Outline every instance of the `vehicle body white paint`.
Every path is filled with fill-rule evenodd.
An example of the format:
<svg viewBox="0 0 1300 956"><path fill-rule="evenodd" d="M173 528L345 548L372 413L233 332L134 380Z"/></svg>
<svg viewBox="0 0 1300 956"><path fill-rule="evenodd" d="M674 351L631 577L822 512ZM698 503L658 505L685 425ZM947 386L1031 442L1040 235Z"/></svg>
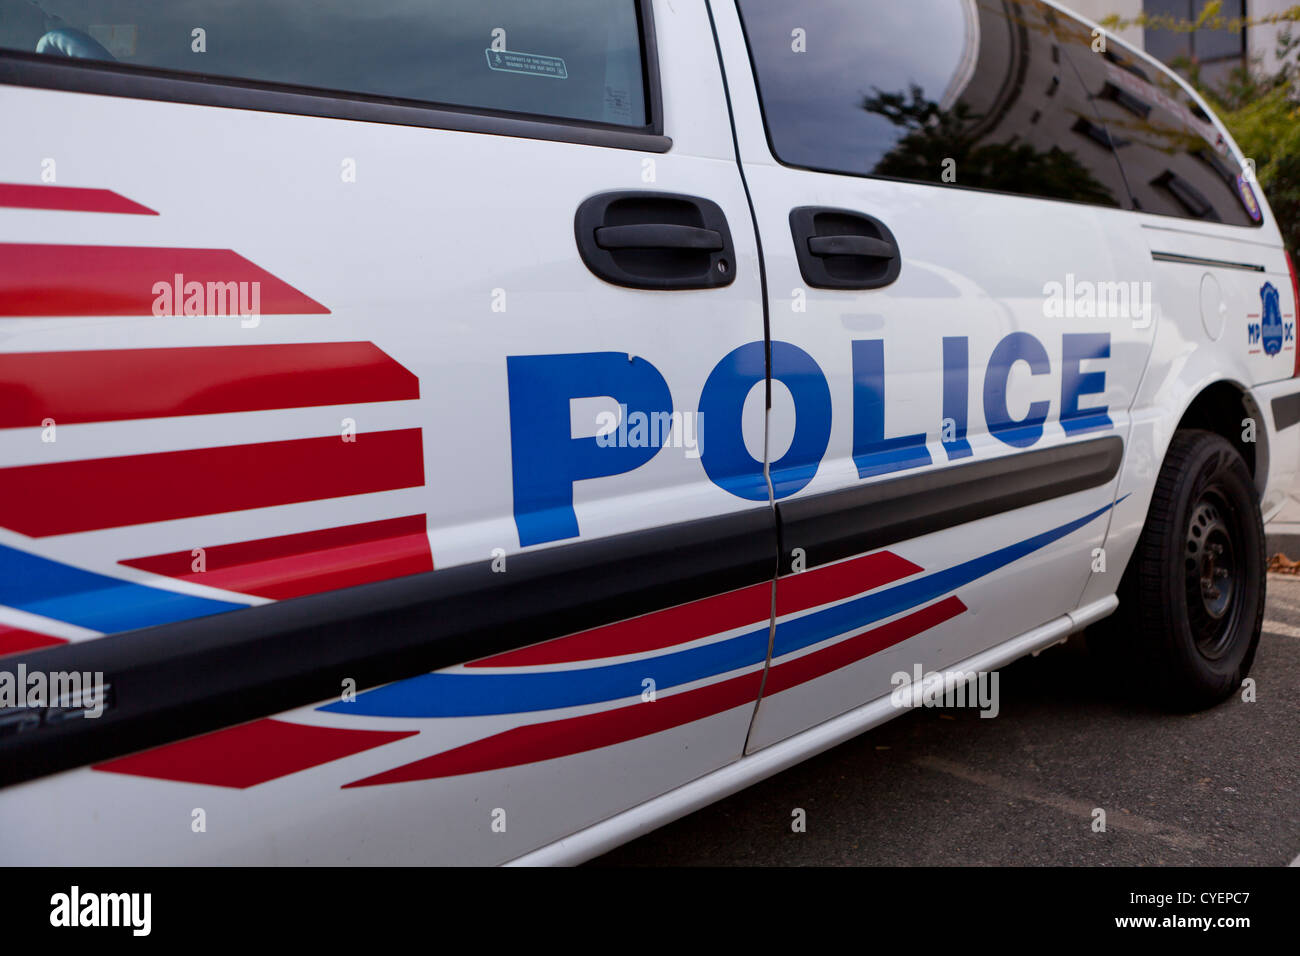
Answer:
<svg viewBox="0 0 1300 956"><path fill-rule="evenodd" d="M970 461L997 461L1023 452L992 432L978 396L992 354L1008 336L1025 332L1044 347L1051 374L1008 376L1012 416L1043 400L1051 409L1034 449L1063 448L1106 434L1123 440L1123 463L1109 482L888 545L890 554L934 573L1095 512L1097 520L959 588L964 613L822 675L648 734L490 769L364 786L350 784L536 725L672 706L672 698L776 670L778 659L750 661L643 696L639 677L620 698L515 712L383 717L321 709L330 699L273 716L296 727L413 734L257 783L222 785L82 767L0 789L0 862L30 864L547 864L580 862L890 719L889 674L913 667L991 670L1053 644L1114 610L1115 590L1144 523L1156 475L1180 419L1200 394L1218 382L1238 389L1257 422L1256 481L1265 514L1275 512L1300 469L1300 428L1276 429L1271 400L1294 394L1293 354L1254 354L1243 330L1262 280L1275 284L1294 323L1296 306L1277 226L1261 196L1262 226L1253 229L1054 201L794 169L774 159L735 3L653 0L668 152L660 154L572 143L0 85L0 115L26 134L0 157L0 182L29 182L43 155L77 157L76 185L106 186L161 213L154 217L11 209L0 211L0 243L230 248L328 307L328 314L267 316L253 329L229 319L170 317L0 318L2 354L369 341L419 379L418 398L221 414L59 425L57 443L35 442L32 429L0 429L4 468L337 435L341 418L355 418L359 434L421 428L423 485L38 538L0 528L0 544L153 588L258 608L274 599L118 563L199 543L216 546L420 514L437 570L568 543L522 544L515 516L506 356L613 352L650 363L665 379L676 411L697 411L711 375L735 348L765 341L764 296L771 340L805 351L825 376L832 411L828 449L792 501L910 474L908 469L863 479L854 463L854 341L884 339L886 436L924 434L932 471L960 465L943 446L943 337L959 333L968 340ZM621 288L594 277L574 250L573 211L593 194L641 189L706 197L723 207L736 249L735 282L720 289L665 292ZM584 543L755 508L710 479L699 459L666 447L639 468L574 484L573 507ZM863 209L890 225L906 260L897 285L858 295L805 288L789 239L790 208L809 204ZM1114 316L1081 326L1044 313L1044 285L1073 275L1151 286L1156 307L1149 323ZM1104 388L1083 394L1082 409L1105 407L1111 427L1076 436L1061 426L1067 334L1108 334L1109 358L1082 362L1080 373L1105 369ZM774 382L767 412L756 384L738 424L746 448L767 467L780 458L801 425L788 387ZM808 617L808 607L781 611L796 574L774 578L762 613L669 647L675 651L705 648ZM1 607L0 623L72 642L102 638L98 630ZM1261 261L1266 273L1152 261L1153 251L1214 260ZM854 626L777 657L785 665L833 648L861 629ZM1217 285L1226 310L1218 337L1202 321L1201 289ZM589 668L651 660L645 651L582 659ZM552 664L503 666L504 675L564 670ZM339 160L356 158L357 181L340 186ZM573 439L595 435L594 404L592 422L573 420ZM205 809L207 832L190 832L193 808ZM1153 73L1165 68L1132 48L1127 51ZM1104 574L1091 569L1096 548L1108 555ZM819 604L823 609L860 597L853 591ZM438 674L478 673L461 663Z"/></svg>

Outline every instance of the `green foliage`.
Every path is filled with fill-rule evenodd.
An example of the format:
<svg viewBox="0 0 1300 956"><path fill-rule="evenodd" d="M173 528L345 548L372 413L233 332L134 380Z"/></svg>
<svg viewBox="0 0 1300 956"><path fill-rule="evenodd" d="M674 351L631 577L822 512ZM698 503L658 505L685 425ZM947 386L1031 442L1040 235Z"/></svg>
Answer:
<svg viewBox="0 0 1300 956"><path fill-rule="evenodd" d="M1194 20L1170 13L1142 11L1129 19L1114 13L1099 20L1099 24L1108 30L1119 32L1132 27L1138 27L1184 33L1206 30L1225 30L1237 33L1254 26L1291 22L1300 22L1300 3L1285 10L1260 16L1234 17L1225 17L1222 12L1222 0L1209 0Z"/></svg>
<svg viewBox="0 0 1300 956"><path fill-rule="evenodd" d="M1227 82L1217 87L1204 83L1196 63L1176 63L1210 104L1228 129L1246 157L1255 161L1257 178L1278 221L1288 247L1294 255L1300 252L1300 65L1300 39L1284 32L1279 39L1280 68L1270 75L1244 68L1236 70Z"/></svg>

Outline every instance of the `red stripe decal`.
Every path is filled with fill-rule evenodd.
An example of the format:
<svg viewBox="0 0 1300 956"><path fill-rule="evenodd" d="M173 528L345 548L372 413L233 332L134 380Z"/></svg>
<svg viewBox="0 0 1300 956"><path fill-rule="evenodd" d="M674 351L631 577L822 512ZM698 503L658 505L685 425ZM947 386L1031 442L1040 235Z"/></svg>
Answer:
<svg viewBox="0 0 1300 956"><path fill-rule="evenodd" d="M0 525L33 538L420 486L424 484L421 429L356 434L354 443L337 436L16 467L0 470Z"/></svg>
<svg viewBox="0 0 1300 956"><path fill-rule="evenodd" d="M537 645L472 662L467 667L499 667L567 663L646 652L690 642L739 627L766 621L771 613L772 585L764 583L545 642ZM777 588L777 614L784 615L855 595L923 570L891 552L880 552L780 579Z"/></svg>
<svg viewBox="0 0 1300 956"><path fill-rule="evenodd" d="M0 657L8 655L68 643L65 639L11 627L0 625Z"/></svg>
<svg viewBox="0 0 1300 956"><path fill-rule="evenodd" d="M967 609L964 603L954 595L941 601L885 625L868 630L848 639L795 659L771 667L763 696L773 695L857 662L960 615Z"/></svg>
<svg viewBox="0 0 1300 956"><path fill-rule="evenodd" d="M279 600L434 570L426 532L426 518L424 514L207 548L204 552L206 571L194 571L195 556L190 550L120 562L150 572L237 592Z"/></svg>
<svg viewBox="0 0 1300 956"><path fill-rule="evenodd" d="M259 315L329 313L325 307L233 251L217 249L132 247L0 243L0 317L101 316L153 316L156 301L166 302L169 312L184 315L185 288L192 282L202 285L205 311L209 299L226 304L211 314L240 315L240 288L235 288L232 305L227 283L245 283L244 299L251 305L255 282L258 299L256 311ZM166 293L154 290L160 282L167 287ZM209 284L222 294L219 300Z"/></svg>
<svg viewBox="0 0 1300 956"><path fill-rule="evenodd" d="M344 729L303 725L271 719L261 720L203 735L95 765L94 770L185 782L243 789L415 735L416 731L394 732Z"/></svg>
<svg viewBox="0 0 1300 956"><path fill-rule="evenodd" d="M748 624L767 622L771 612L771 584L764 583L556 639L529 647L504 653L470 663L468 667L498 667L566 663L645 652L692 641Z"/></svg>
<svg viewBox="0 0 1300 956"><path fill-rule="evenodd" d="M149 215L159 215L156 211L126 198L108 189L0 183L0 207L68 211Z"/></svg>
<svg viewBox="0 0 1300 956"><path fill-rule="evenodd" d="M891 552L885 551L779 578L776 589L776 613L778 617L805 610L862 593L920 572L922 568Z"/></svg>
<svg viewBox="0 0 1300 956"><path fill-rule="evenodd" d="M345 785L344 788L423 780L492 770L561 757L612 745L668 729L737 707L753 704L759 692L762 671L755 672L672 696L661 696L654 703L630 705L605 712L520 727Z"/></svg>
<svg viewBox="0 0 1300 956"><path fill-rule="evenodd" d="M208 414L419 398L418 378L370 342L334 343L18 353L0 354L0 428L39 427L46 417L60 424Z"/></svg>
<svg viewBox="0 0 1300 956"><path fill-rule="evenodd" d="M584 752L652 734L753 702L758 696L761 671L681 693L660 697L651 704L638 703L594 714L520 727L348 784L344 788L430 779L500 769ZM866 632L839 644L772 668L764 694L778 692L840 668L914 636L962 613L966 606L954 596Z"/></svg>

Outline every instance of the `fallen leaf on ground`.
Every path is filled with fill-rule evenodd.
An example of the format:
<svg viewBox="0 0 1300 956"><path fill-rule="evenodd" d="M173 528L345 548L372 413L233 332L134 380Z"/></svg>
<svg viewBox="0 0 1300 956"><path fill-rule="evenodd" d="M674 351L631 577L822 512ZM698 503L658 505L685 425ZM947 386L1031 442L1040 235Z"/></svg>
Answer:
<svg viewBox="0 0 1300 956"><path fill-rule="evenodd" d="M1293 561L1281 553L1277 553L1269 560L1268 571L1276 573L1280 573L1296 575L1300 575L1300 561Z"/></svg>

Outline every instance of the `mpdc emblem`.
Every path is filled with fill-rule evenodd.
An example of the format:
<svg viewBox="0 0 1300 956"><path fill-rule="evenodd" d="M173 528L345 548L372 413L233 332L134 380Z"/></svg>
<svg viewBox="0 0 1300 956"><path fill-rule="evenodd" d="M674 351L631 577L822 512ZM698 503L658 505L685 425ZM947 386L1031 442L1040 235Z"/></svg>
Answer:
<svg viewBox="0 0 1300 956"><path fill-rule="evenodd" d="M1284 338L1284 330L1280 308L1280 298L1278 290L1272 283L1265 283L1260 290L1263 307L1261 326L1262 345L1265 353L1271 356L1277 354L1282 350Z"/></svg>

